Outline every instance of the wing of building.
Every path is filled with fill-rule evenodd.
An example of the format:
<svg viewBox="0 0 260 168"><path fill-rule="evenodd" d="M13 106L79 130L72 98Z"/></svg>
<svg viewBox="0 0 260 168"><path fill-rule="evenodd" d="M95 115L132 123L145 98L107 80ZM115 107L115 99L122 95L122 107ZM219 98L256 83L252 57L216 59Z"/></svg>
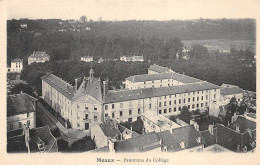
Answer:
<svg viewBox="0 0 260 168"><path fill-rule="evenodd" d="M33 54L28 57L28 65L29 65L34 62L37 63L43 63L50 60L50 55L48 54L44 51L43 52L41 51L37 51L35 52L34 50Z"/></svg>
<svg viewBox="0 0 260 168"><path fill-rule="evenodd" d="M132 76L125 80L133 84L131 89L129 85L124 90L108 90L107 82L104 82L102 86L100 78L94 78L94 71L90 70L90 77L85 77L80 87L73 86L51 73L48 73L42 77L42 95L44 100L49 104L66 119L71 123L73 129L91 130L93 126L104 122L106 118L121 121L134 121L140 118L143 114L151 112L154 114L160 114L167 117L179 114L183 106L187 106L189 110L205 110L212 105L212 103L220 99L220 87L214 84L181 74L173 72L171 69L156 65L152 65L148 70L154 70L158 74L148 74Z"/></svg>

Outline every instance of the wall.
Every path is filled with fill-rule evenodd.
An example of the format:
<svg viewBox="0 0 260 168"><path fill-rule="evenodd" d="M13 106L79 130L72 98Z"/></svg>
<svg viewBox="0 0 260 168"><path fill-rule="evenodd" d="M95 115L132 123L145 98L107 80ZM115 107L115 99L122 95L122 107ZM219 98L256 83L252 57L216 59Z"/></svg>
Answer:
<svg viewBox="0 0 260 168"><path fill-rule="evenodd" d="M35 128L36 126L36 119L35 119L36 117L35 112L29 112L27 116L27 113L23 114L15 115L16 116L11 116L7 117L7 129L8 133L10 131L16 130L18 129L22 129L22 126L25 124L27 124L27 121L30 121L30 128ZM10 127L11 123L13 125L13 129L11 130ZM21 127L19 127L19 123L21 123Z"/></svg>

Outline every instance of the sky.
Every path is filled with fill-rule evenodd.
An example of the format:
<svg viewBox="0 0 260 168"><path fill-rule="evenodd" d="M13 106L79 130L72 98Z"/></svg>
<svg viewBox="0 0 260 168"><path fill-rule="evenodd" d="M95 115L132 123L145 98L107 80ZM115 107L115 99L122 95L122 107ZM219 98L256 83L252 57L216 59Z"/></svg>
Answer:
<svg viewBox="0 0 260 168"><path fill-rule="evenodd" d="M79 19L80 16L84 15L93 20L99 20L97 19L102 16L102 20L156 20L187 19L210 18L254 18L257 14L260 4L260 0L6 0L7 11L7 19L18 19L22 18L35 19Z"/></svg>

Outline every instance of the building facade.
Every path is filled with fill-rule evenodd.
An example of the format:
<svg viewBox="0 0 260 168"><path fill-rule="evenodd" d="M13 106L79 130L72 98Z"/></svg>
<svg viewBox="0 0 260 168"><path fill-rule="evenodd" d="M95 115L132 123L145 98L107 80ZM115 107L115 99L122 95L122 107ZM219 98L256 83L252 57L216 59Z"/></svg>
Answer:
<svg viewBox="0 0 260 168"><path fill-rule="evenodd" d="M104 81L102 87L100 79L94 78L94 71L90 70L90 77L84 79L78 90L76 85L74 87L61 79L50 73L46 74L42 79L42 95L45 101L49 104L66 119L70 121L73 128L89 130L94 125L102 123L107 118L120 121L134 121L141 118L142 115L146 113L151 112L156 115L162 115L167 117L180 114L182 107L187 106L190 111L199 109L202 110L206 110L215 101L220 100L220 87L211 83L188 77L184 77L179 80L182 84L163 87L155 87L135 89L125 89L116 91L107 89L108 87L106 82Z"/></svg>
<svg viewBox="0 0 260 168"><path fill-rule="evenodd" d="M82 58L81 56L81 61L88 62L93 62L93 57L89 56L83 56Z"/></svg>
<svg viewBox="0 0 260 168"><path fill-rule="evenodd" d="M40 52L42 51L37 51L35 52L34 50L33 54L28 57L28 65L29 65L34 62L37 63L43 63L50 60L50 55L45 52L46 51Z"/></svg>
<svg viewBox="0 0 260 168"><path fill-rule="evenodd" d="M23 126L26 125L30 127L31 128L35 128L36 126L36 118L35 101L38 100L34 98L25 93L20 93L22 94L19 94L7 96L7 132L23 129Z"/></svg>
<svg viewBox="0 0 260 168"><path fill-rule="evenodd" d="M128 62L132 61L130 62L143 62L144 60L143 55L141 56L137 56L133 55L135 56L129 56L131 57L124 56L120 57L120 61Z"/></svg>
<svg viewBox="0 0 260 168"><path fill-rule="evenodd" d="M22 71L23 67L23 60L18 58L11 60L11 67L9 67L7 68L8 72L13 72L14 73L15 72L20 73Z"/></svg>

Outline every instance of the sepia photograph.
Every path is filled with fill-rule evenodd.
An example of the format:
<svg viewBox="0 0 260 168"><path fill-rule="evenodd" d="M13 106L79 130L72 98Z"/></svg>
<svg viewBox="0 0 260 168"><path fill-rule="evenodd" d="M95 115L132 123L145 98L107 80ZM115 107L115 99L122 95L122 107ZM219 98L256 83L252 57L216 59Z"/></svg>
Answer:
<svg viewBox="0 0 260 168"><path fill-rule="evenodd" d="M127 0L50 0L44 1L20 0L0 1L5 8L5 17L1 29L2 39L5 43L2 60L1 93L2 111L1 120L4 125L1 129L5 135L1 137L1 152L8 158L18 158L16 161L5 161L4 164L23 164L27 159L34 164L48 164L48 159L37 162L42 156L56 159L57 164L73 164L72 160L82 160L75 164L178 164L190 164L194 162L209 164L220 164L220 162L234 164L260 164L257 143L257 63L257 13L260 9L259 0L224 2L226 1L186 0L182 1L154 0L131 1ZM81 158L89 159L84 162Z"/></svg>

